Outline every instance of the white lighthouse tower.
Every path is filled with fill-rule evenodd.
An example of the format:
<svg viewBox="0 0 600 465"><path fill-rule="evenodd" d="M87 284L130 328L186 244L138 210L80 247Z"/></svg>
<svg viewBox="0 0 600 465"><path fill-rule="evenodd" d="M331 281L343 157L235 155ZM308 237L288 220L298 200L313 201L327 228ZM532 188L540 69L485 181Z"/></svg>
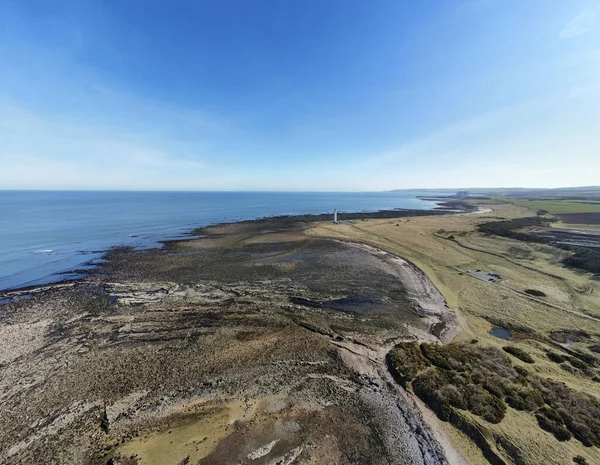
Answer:
<svg viewBox="0 0 600 465"><path fill-rule="evenodd" d="M338 222L338 213L337 209L334 209L334 219L333 221L336 225Z"/></svg>

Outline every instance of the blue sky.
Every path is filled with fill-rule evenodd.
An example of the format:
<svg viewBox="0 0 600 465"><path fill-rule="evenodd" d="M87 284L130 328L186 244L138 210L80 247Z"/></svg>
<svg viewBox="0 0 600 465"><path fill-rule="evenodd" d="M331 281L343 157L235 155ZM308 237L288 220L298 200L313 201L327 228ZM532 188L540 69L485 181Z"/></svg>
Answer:
<svg viewBox="0 0 600 465"><path fill-rule="evenodd" d="M374 190L416 188L516 186L549 187L600 184L600 0L426 0L422 1L294 0L251 1L243 0L184 0L24 1L0 0L0 188L259 190Z"/></svg>

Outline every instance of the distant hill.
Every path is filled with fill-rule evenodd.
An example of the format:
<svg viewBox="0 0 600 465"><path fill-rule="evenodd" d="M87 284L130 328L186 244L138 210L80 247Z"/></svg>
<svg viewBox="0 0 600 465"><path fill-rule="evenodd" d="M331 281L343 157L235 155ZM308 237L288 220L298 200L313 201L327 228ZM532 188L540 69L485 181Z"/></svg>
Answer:
<svg viewBox="0 0 600 465"><path fill-rule="evenodd" d="M570 198L590 200L600 200L600 186L584 186L580 187L548 188L467 188L445 189L418 189L424 192L429 191L439 193L455 194L459 192L467 191L472 195L492 195L497 196L499 195L511 197L542 198ZM392 192L402 191L406 189L397 189Z"/></svg>

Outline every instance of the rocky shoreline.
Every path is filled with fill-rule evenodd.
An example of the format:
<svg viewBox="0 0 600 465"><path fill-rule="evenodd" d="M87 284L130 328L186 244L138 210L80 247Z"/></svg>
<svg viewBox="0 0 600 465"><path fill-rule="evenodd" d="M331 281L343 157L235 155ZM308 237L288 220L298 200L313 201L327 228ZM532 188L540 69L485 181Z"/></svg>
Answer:
<svg viewBox="0 0 600 465"><path fill-rule="evenodd" d="M393 382L384 365L385 354L398 340L449 340L455 325L452 312L427 278L398 257L364 246L308 237L303 232L310 222L305 217L287 217L218 225L196 231L193 239L166 242L163 248L139 251L123 248L112 249L97 272L81 280L7 293L8 297L31 296L3 304L0 311L0 405L7 414L0 418L0 460L4 463L174 464L277 463L367 463L430 464L447 463L444 451L428 429L413 401Z"/></svg>
<svg viewBox="0 0 600 465"><path fill-rule="evenodd" d="M372 212L356 212L340 213L340 220L345 221L350 221L374 219L385 219L406 218L422 216L431 216L477 212L478 208L468 202L457 199L436 198L436 208L429 210L403 209L383 210ZM57 274L72 275L81 275L78 277L54 280L45 283L7 288L0 290L0 305L6 304L13 298L28 298L31 293L43 292L51 286L58 286L85 280L88 275L96 275L98 271L98 261L103 261L110 252L110 249L103 257L82 264L83 268L79 269L70 269ZM256 223L276 221L282 224L297 222L312 223L331 220L332 214L309 214L305 215L288 215L258 218L251 220L219 223L205 227L196 228L182 234L181 238L157 241L160 245L167 246L171 243L176 243L197 237L207 228L240 223ZM118 249L122 246L116 246L112 248ZM102 251L94 251L94 253L102 253Z"/></svg>

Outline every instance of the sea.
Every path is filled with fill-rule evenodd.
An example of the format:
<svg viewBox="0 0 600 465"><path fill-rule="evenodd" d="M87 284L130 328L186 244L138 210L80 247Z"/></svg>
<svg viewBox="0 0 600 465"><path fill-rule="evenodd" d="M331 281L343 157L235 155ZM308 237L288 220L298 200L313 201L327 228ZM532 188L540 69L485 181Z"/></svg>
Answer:
<svg viewBox="0 0 600 465"><path fill-rule="evenodd" d="M435 202L419 199L419 195L436 195L430 191L367 192L353 193L311 192L203 192L93 191L0 191L0 291L49 283L81 276L81 271L97 266L106 250L116 246L131 246L139 249L162 246L159 241L183 237L193 229L213 224L284 215L329 213L336 209L341 212L368 212L393 209L435 209Z"/></svg>

